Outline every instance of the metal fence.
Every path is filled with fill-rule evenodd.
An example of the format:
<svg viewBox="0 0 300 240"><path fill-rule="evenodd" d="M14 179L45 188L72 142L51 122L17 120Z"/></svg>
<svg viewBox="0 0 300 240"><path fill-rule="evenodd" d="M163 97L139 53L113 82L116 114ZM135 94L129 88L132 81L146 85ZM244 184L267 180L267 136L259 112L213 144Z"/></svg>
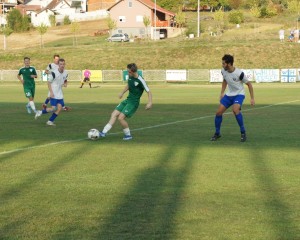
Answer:
<svg viewBox="0 0 300 240"><path fill-rule="evenodd" d="M187 70L141 70L142 74L146 81L150 83L152 82L165 83L169 82L202 83L211 83L222 82L222 77L220 69L189 69ZM242 71L244 71L250 81L263 82L300 82L300 69L246 69ZM100 72L101 77L99 83L107 83L111 82L118 83L124 83L124 70L92 70L90 71ZM19 80L17 78L18 70L0 70L0 82L16 82ZM83 77L83 70L67 70L69 75L68 80L71 82L78 82L82 81ZM42 75L43 71L37 70L38 77L36 82L45 80Z"/></svg>

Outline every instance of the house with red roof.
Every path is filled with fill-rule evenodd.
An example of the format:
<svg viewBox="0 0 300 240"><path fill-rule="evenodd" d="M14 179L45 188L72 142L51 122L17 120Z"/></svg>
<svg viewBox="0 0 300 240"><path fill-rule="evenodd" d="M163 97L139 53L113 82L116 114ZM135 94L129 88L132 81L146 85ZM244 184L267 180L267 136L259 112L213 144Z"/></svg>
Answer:
<svg viewBox="0 0 300 240"><path fill-rule="evenodd" d="M161 7L150 0L120 0L106 10L109 11L110 18L116 22L116 27L111 34L120 33L127 33L131 38L134 37L143 38L149 36L153 39L169 38L170 33L174 32L174 21L175 13L172 12ZM145 18L150 19L150 24L147 28L144 23Z"/></svg>

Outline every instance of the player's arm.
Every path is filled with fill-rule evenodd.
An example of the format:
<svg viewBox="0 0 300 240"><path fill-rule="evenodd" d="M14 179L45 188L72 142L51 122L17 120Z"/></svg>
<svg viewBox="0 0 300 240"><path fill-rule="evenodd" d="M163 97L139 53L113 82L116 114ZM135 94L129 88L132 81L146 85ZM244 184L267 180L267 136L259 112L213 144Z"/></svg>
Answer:
<svg viewBox="0 0 300 240"><path fill-rule="evenodd" d="M220 99L222 99L224 95L225 90L227 86L227 83L225 79L223 79L221 90Z"/></svg>
<svg viewBox="0 0 300 240"><path fill-rule="evenodd" d="M51 83L54 81L55 75L53 72L50 74L49 73L48 81L47 82L50 95L50 98L54 98L54 93L53 92Z"/></svg>
<svg viewBox="0 0 300 240"><path fill-rule="evenodd" d="M250 102L253 107L255 104L254 96L254 92L252 84L249 80L246 84L248 87L251 99Z"/></svg>
<svg viewBox="0 0 300 240"><path fill-rule="evenodd" d="M120 100L122 98L124 94L124 93L128 91L129 89L129 87L130 86L126 85L123 90L119 95Z"/></svg>
<svg viewBox="0 0 300 240"><path fill-rule="evenodd" d="M31 74L31 78L37 78L37 74L36 70L34 70L32 76Z"/></svg>
<svg viewBox="0 0 300 240"><path fill-rule="evenodd" d="M23 84L24 84L24 81L21 77L20 71L17 75L18 80Z"/></svg>
<svg viewBox="0 0 300 240"><path fill-rule="evenodd" d="M150 110L148 109L152 108L152 94L150 90L147 92L148 96L148 102L145 108L146 110Z"/></svg>
<svg viewBox="0 0 300 240"><path fill-rule="evenodd" d="M65 78L63 86L66 87L67 87L68 83L68 80L66 79Z"/></svg>

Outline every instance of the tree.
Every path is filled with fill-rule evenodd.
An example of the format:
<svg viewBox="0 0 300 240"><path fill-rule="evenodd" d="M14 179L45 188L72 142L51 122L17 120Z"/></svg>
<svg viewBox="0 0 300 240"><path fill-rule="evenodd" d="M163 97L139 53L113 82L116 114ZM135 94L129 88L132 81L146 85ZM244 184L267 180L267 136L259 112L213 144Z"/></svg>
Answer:
<svg viewBox="0 0 300 240"><path fill-rule="evenodd" d="M110 17L108 17L107 20L107 24L109 31L110 37L112 34L112 30L114 30L117 26L117 24L115 20L114 20Z"/></svg>
<svg viewBox="0 0 300 240"><path fill-rule="evenodd" d="M40 47L42 48L44 47L43 40L43 35L47 32L48 28L48 26L46 26L46 25L42 23L41 25L40 25L36 28L40 35L41 40L40 43Z"/></svg>
<svg viewBox="0 0 300 240"><path fill-rule="evenodd" d="M219 10L214 13L214 20L216 23L215 28L216 26L216 34L219 35L220 35L223 30L223 26L221 25L224 25L224 17L225 15L223 11L222 10L222 9Z"/></svg>
<svg viewBox="0 0 300 240"><path fill-rule="evenodd" d="M71 25L71 31L73 34L73 46L77 46L77 33L79 32L80 28L80 26L78 22L72 22Z"/></svg>
<svg viewBox="0 0 300 240"><path fill-rule="evenodd" d="M178 7L182 6L182 1L174 0L157 0L157 5L158 5L166 9L171 10L178 9Z"/></svg>
<svg viewBox="0 0 300 240"><path fill-rule="evenodd" d="M4 43L3 48L5 51L7 47L7 43L6 40L7 42L7 37L11 35L13 32L13 30L8 26L6 25L0 28L1 35L2 33L4 37Z"/></svg>
<svg viewBox="0 0 300 240"><path fill-rule="evenodd" d="M289 0L287 4L288 6L288 10L292 13L297 13L299 16L300 6L300 0L290 0L290 2Z"/></svg>
<svg viewBox="0 0 300 240"><path fill-rule="evenodd" d="M150 17L148 16L143 16L143 21L145 28L146 37L148 38L148 27L151 23Z"/></svg>
<svg viewBox="0 0 300 240"><path fill-rule="evenodd" d="M20 12L20 11L16 9L12 9L7 16L7 23L10 28L15 32L17 32L28 31L30 26L30 22L28 17L27 15L23 17Z"/></svg>
<svg viewBox="0 0 300 240"><path fill-rule="evenodd" d="M185 12L184 14L180 8L179 8L177 13L176 14L176 23L180 29L181 31L181 35L182 33L182 29L186 22L185 16L186 18Z"/></svg>
<svg viewBox="0 0 300 240"><path fill-rule="evenodd" d="M241 5L242 4L242 0L229 0L229 6L234 9L238 9Z"/></svg>

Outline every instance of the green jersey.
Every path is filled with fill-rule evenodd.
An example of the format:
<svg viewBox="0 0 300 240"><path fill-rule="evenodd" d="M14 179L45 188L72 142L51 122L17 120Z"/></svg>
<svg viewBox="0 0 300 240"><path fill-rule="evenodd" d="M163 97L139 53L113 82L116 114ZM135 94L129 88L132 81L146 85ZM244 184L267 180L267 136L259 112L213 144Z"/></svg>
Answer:
<svg viewBox="0 0 300 240"><path fill-rule="evenodd" d="M31 77L31 75L37 75L36 70L34 67L30 66L31 67L24 67L20 69L18 74L19 76L22 75L24 82L24 88L30 88L35 86L35 83L34 78Z"/></svg>
<svg viewBox="0 0 300 240"><path fill-rule="evenodd" d="M128 101L137 102L139 102L144 90L147 92L149 92L150 91L145 81L142 76L139 75L138 78L131 77L130 76L128 80L129 94L127 98Z"/></svg>

